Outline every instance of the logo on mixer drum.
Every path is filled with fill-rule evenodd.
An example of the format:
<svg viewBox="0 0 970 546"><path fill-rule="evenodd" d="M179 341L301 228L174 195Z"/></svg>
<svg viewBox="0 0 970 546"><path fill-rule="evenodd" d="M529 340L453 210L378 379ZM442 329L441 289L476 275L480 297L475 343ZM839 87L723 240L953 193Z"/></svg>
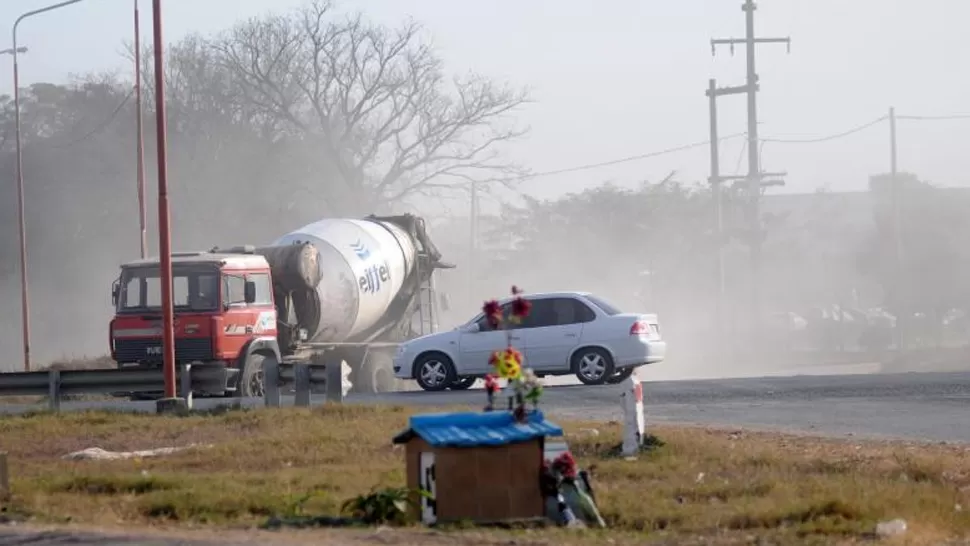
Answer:
<svg viewBox="0 0 970 546"><path fill-rule="evenodd" d="M370 256L370 250L358 239L356 242L350 245L351 248L360 259L366 261Z"/></svg>
<svg viewBox="0 0 970 546"><path fill-rule="evenodd" d="M358 282L361 292L366 293L378 293L386 283L390 281L389 269L386 263L369 266L364 270L364 274L359 277Z"/></svg>

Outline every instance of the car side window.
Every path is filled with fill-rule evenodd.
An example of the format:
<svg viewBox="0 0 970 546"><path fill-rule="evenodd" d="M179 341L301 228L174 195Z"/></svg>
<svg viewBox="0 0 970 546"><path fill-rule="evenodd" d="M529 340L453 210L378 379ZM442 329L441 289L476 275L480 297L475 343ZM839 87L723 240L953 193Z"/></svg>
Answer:
<svg viewBox="0 0 970 546"><path fill-rule="evenodd" d="M575 314L576 322L581 323L592 322L595 318L595 312L587 305L583 302L577 299L572 299L575 310Z"/></svg>
<svg viewBox="0 0 970 546"><path fill-rule="evenodd" d="M596 316L589 308L574 298L548 298L534 301L533 312L534 322L529 326L536 327L560 326L590 322Z"/></svg>
<svg viewBox="0 0 970 546"><path fill-rule="evenodd" d="M532 308L528 318L525 327L530 328L537 328L557 325L557 312L555 306L556 299L548 298L536 299L532 301Z"/></svg>

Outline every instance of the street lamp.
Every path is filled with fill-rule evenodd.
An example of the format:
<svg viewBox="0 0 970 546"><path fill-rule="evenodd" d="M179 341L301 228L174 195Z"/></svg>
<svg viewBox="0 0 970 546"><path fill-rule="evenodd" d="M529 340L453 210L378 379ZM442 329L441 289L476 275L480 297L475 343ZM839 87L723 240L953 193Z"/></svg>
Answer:
<svg viewBox="0 0 970 546"><path fill-rule="evenodd" d="M5 54L13 55L15 52L19 54L25 53L28 51L28 47L22 46L15 49L11 48L0 50L0 55Z"/></svg>
<svg viewBox="0 0 970 546"><path fill-rule="evenodd" d="M24 363L25 372L30 370L30 338L29 309L25 224L24 191L22 161L21 124L19 102L19 79L17 55L27 50L17 46L17 30L21 22L26 18L77 3L83 0L67 0L62 2L24 13L15 20L12 30L12 47L9 51L13 58L13 74L16 144L16 164L18 193L20 255L22 294L22 320Z"/></svg>

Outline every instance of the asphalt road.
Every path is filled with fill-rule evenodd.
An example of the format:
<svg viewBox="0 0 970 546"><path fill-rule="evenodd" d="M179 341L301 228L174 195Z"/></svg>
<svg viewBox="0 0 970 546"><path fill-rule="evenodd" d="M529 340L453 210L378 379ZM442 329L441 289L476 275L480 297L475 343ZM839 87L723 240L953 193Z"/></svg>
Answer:
<svg viewBox="0 0 970 546"><path fill-rule="evenodd" d="M837 436L875 437L970 443L970 428L965 425L970 398L970 372L938 373L831 375L666 381L645 381L647 422L707 424L721 426L772 429ZM621 418L620 395L623 387L552 386L546 389L542 406L549 414L561 417L606 421ZM475 388L468 391L435 393L405 392L376 395L349 395L345 403L398 404L432 408L461 405L480 407L485 399L483 391ZM154 402L63 402L62 411L101 408L154 412ZM0 413L23 413L39 407L0 404ZM194 407L204 409L224 404L226 400L197 400ZM251 408L262 404L259 399L245 399L241 404ZM322 403L323 397L314 397L314 403ZM292 404L292 399L284 399L284 405Z"/></svg>

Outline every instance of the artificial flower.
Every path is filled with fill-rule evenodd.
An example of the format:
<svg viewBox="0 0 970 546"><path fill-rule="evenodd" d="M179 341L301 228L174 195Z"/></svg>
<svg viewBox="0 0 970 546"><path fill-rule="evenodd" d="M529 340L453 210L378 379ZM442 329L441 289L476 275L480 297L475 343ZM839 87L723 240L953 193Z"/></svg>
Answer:
<svg viewBox="0 0 970 546"><path fill-rule="evenodd" d="M488 393L496 393L500 388L497 376L488 373L485 377L485 388Z"/></svg>
<svg viewBox="0 0 970 546"><path fill-rule="evenodd" d="M497 329L501 323L502 317L502 308L496 300L491 300L486 302L485 302L482 309L488 324L493 329Z"/></svg>
<svg viewBox="0 0 970 546"><path fill-rule="evenodd" d="M576 466L576 462L571 453L567 451L560 455L553 463L553 469L565 478L576 478L577 474Z"/></svg>
<svg viewBox="0 0 970 546"><path fill-rule="evenodd" d="M531 310L532 304L530 301L521 297L517 297L512 301L511 313L512 317L520 321L528 316Z"/></svg>
<svg viewBox="0 0 970 546"><path fill-rule="evenodd" d="M509 347L502 351L496 351L491 357L489 362L496 370L499 377L512 381L520 378L521 374L522 354L513 347Z"/></svg>

